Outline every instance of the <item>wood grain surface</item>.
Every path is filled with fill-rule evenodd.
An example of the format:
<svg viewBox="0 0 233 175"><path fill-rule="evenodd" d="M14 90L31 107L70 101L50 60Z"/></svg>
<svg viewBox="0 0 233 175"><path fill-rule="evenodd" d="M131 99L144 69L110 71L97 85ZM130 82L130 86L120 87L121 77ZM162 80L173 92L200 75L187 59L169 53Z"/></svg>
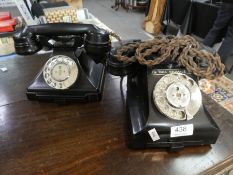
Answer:
<svg viewBox="0 0 233 175"><path fill-rule="evenodd" d="M14 56L7 58L0 58L0 65L8 68L7 72L0 72L0 175L52 174L73 175L87 175L91 174L110 175L121 175L125 174L140 175L176 175L197 174L224 160L224 159L233 154L233 119L232 115L208 98L204 96L204 103L218 124L221 130L220 136L216 144L209 146L192 147L186 148L178 152L168 152L165 150L156 149L142 150L130 150L126 145L127 122L126 118L125 97L121 96L120 85L120 78L108 75L107 74L103 99L101 102L91 103L79 103L63 105L63 106L51 103L32 101L28 101L25 94L27 87L47 59L48 55L46 55L24 57ZM126 81L124 81L123 86L124 96L126 89Z"/></svg>

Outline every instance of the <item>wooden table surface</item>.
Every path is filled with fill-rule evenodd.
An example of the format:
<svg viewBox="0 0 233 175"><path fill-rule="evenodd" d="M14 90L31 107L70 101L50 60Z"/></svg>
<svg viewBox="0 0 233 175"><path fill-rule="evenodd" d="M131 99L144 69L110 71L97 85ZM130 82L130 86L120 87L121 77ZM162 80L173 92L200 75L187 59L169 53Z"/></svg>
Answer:
<svg viewBox="0 0 233 175"><path fill-rule="evenodd" d="M168 152L164 150L157 149L141 150L132 150L126 147L126 111L120 90L120 78L107 75L106 80L103 99L101 102L84 104L78 103L65 105L63 106L51 103L32 101L27 100L25 93L26 88L46 61L46 55L40 56L30 56L26 57L12 56L8 58L0 58L0 67L7 66L8 72L0 72L0 175L52 174L77 175L97 174L118 175L128 174L137 175L176 175L197 174L227 158L229 156L233 154L233 116L208 98L204 97L204 103L221 129L221 134L216 144L209 146L192 147L186 148L178 152ZM123 90L125 94L126 89L124 80Z"/></svg>

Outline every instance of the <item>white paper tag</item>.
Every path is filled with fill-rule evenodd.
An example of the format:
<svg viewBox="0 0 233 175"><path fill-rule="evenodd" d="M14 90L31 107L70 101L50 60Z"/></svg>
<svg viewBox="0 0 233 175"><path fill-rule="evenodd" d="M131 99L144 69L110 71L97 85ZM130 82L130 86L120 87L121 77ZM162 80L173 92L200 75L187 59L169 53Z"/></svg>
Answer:
<svg viewBox="0 0 233 175"><path fill-rule="evenodd" d="M155 128L152 129L148 131L148 132L150 136L153 141L159 140L160 138Z"/></svg>
<svg viewBox="0 0 233 175"><path fill-rule="evenodd" d="M1 68L0 68L2 72L6 72L8 69L5 67Z"/></svg>
<svg viewBox="0 0 233 175"><path fill-rule="evenodd" d="M194 129L193 124L188 124L186 125L182 125L171 127L171 130L170 137L175 137L188 136L193 135L193 131Z"/></svg>

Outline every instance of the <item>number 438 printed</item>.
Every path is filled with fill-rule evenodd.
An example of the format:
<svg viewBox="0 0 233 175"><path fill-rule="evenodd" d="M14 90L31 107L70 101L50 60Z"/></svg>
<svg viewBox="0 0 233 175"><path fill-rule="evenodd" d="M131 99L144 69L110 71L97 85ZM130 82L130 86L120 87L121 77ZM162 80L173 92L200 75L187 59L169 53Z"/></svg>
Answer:
<svg viewBox="0 0 233 175"><path fill-rule="evenodd" d="M193 135L193 128L194 130L193 124L188 124L186 125L182 125L171 127L171 130L170 137L175 137L188 136Z"/></svg>

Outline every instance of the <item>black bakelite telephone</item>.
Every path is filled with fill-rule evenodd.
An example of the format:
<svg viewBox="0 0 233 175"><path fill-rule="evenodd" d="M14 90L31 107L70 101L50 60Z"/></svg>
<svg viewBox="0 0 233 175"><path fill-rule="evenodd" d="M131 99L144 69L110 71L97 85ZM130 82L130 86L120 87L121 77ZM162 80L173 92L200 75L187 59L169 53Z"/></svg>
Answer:
<svg viewBox="0 0 233 175"><path fill-rule="evenodd" d="M22 55L29 55L34 54L44 47L54 49L43 68L36 77L27 90L27 96L29 99L44 100L51 100L56 102L77 101L98 101L101 99L102 95L105 73L105 64L98 64L104 61L111 48L111 44L108 32L93 25L89 24L54 23L56 24L45 24L26 27L14 34L15 49L17 54Z"/></svg>
<svg viewBox="0 0 233 175"><path fill-rule="evenodd" d="M108 65L108 69L110 73L116 76L127 76L127 98L126 98L129 123L128 146L131 148L151 148L155 147L160 148L167 148L173 151L178 150L187 146L206 145L215 143L219 135L220 131L218 127L205 107L202 103L202 94L197 84L197 80L195 76L187 72L185 68L172 61L163 62L158 65L149 67L133 63L126 63L116 60L116 54L119 44L115 47L113 47L110 53L110 57L107 61ZM135 50L130 49L122 54L128 56L134 55ZM136 41L129 41L128 45L133 43Z"/></svg>

